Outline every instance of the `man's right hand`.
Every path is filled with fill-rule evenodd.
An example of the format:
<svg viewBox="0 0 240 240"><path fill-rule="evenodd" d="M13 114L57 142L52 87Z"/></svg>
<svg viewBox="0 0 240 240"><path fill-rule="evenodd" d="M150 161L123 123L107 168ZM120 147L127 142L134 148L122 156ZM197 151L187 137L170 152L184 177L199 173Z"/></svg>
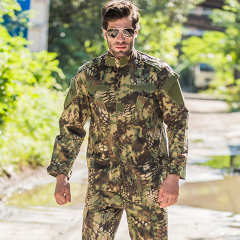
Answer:
<svg viewBox="0 0 240 240"><path fill-rule="evenodd" d="M55 191L54 197L55 197L57 204L62 205L63 205L69 202L70 204L71 200L70 185L68 180L66 176L62 174L58 174L56 178L57 180Z"/></svg>

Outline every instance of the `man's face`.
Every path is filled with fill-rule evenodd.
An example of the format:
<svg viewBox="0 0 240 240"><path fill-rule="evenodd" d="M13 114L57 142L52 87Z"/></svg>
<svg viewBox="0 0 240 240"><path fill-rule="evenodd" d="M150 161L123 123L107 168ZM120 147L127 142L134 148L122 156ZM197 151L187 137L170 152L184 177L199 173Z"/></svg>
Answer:
<svg viewBox="0 0 240 240"><path fill-rule="evenodd" d="M112 38L107 35L106 29L105 31L103 28L104 38L107 39L109 50L109 52L117 58L121 58L127 56L133 50L134 46L135 39L137 36L137 32L136 30L134 36L130 38L124 37L123 33L120 31L116 38ZM132 20L130 16L114 21L109 21L108 24L108 29L115 29L132 28Z"/></svg>

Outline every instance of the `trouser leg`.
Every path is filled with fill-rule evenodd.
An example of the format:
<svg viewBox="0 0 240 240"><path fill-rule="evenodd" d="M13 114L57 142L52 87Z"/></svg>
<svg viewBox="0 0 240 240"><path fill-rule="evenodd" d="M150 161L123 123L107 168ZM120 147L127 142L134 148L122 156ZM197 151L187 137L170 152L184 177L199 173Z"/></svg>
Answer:
<svg viewBox="0 0 240 240"><path fill-rule="evenodd" d="M166 240L168 239L167 230L167 210L163 209L158 206L151 209L147 208L143 208L140 206L133 205L130 209L126 209L128 225L129 229L129 233L132 240Z"/></svg>
<svg viewBox="0 0 240 240"><path fill-rule="evenodd" d="M123 211L123 209L119 208L115 208L106 206L102 206L95 209L87 208L86 206L84 216L83 223L82 236L82 240L113 240L120 222Z"/></svg>

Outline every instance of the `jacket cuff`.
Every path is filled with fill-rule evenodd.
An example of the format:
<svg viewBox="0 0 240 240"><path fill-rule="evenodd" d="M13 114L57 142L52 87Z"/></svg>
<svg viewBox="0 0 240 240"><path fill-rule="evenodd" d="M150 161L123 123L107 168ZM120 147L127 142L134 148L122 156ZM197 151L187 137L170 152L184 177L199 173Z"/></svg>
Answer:
<svg viewBox="0 0 240 240"><path fill-rule="evenodd" d="M48 174L54 177L57 177L58 174L62 174L66 176L67 176L68 180L69 180L72 174L72 168L69 168L65 167L65 168L61 165L62 166L58 165L51 165L53 164L49 165L47 168L47 172L50 173Z"/></svg>
<svg viewBox="0 0 240 240"><path fill-rule="evenodd" d="M186 169L184 165L184 167L182 166L168 165L168 174L171 174L180 176L180 180L181 179L185 180L186 176Z"/></svg>

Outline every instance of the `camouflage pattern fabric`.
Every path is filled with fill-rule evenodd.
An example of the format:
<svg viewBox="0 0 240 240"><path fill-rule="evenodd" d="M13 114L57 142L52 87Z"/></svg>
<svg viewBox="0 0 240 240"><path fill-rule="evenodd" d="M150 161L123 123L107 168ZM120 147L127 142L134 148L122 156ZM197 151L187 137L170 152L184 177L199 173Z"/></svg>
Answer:
<svg viewBox="0 0 240 240"><path fill-rule="evenodd" d="M124 208L126 210L129 232L129 233L132 240L154 240L156 239L167 240L167 210L159 207L155 200L157 200L157 195L154 195L154 192L142 199L138 198L134 203L130 202L121 195L121 193L105 192L100 191L96 192L89 190L86 200L87 204L84 210L84 217L82 233L82 239L85 240L94 240L92 239L105 240L114 239Z"/></svg>
<svg viewBox="0 0 240 240"><path fill-rule="evenodd" d="M64 110L60 119L60 134L56 138L51 163L47 170L53 176L63 174L70 178L73 163L77 156L86 133L83 126L91 117L87 155L88 171L89 169L88 190L85 210L89 211L89 215L97 213L97 207L101 202L99 213L103 207L110 210L105 212L112 218L119 216L115 211L111 212L112 198L107 196L119 194L122 200L118 202L121 215L121 209L128 209L128 220L131 218L141 222L155 221L154 232L156 226L165 218L163 213L161 218L157 217L158 211L166 211L160 209L157 202L158 190L168 173L178 175L184 179L187 150L187 131L188 111L185 106L178 80L178 76L165 62L134 50L130 56L121 59L117 59L107 53L88 62L79 68L77 75L73 78L64 105ZM141 209L148 215L140 217L136 214ZM117 222L110 226L113 237ZM86 216L85 226L90 226L89 220ZM130 210L135 212L135 218L131 217ZM113 239L110 237L98 239Z"/></svg>

